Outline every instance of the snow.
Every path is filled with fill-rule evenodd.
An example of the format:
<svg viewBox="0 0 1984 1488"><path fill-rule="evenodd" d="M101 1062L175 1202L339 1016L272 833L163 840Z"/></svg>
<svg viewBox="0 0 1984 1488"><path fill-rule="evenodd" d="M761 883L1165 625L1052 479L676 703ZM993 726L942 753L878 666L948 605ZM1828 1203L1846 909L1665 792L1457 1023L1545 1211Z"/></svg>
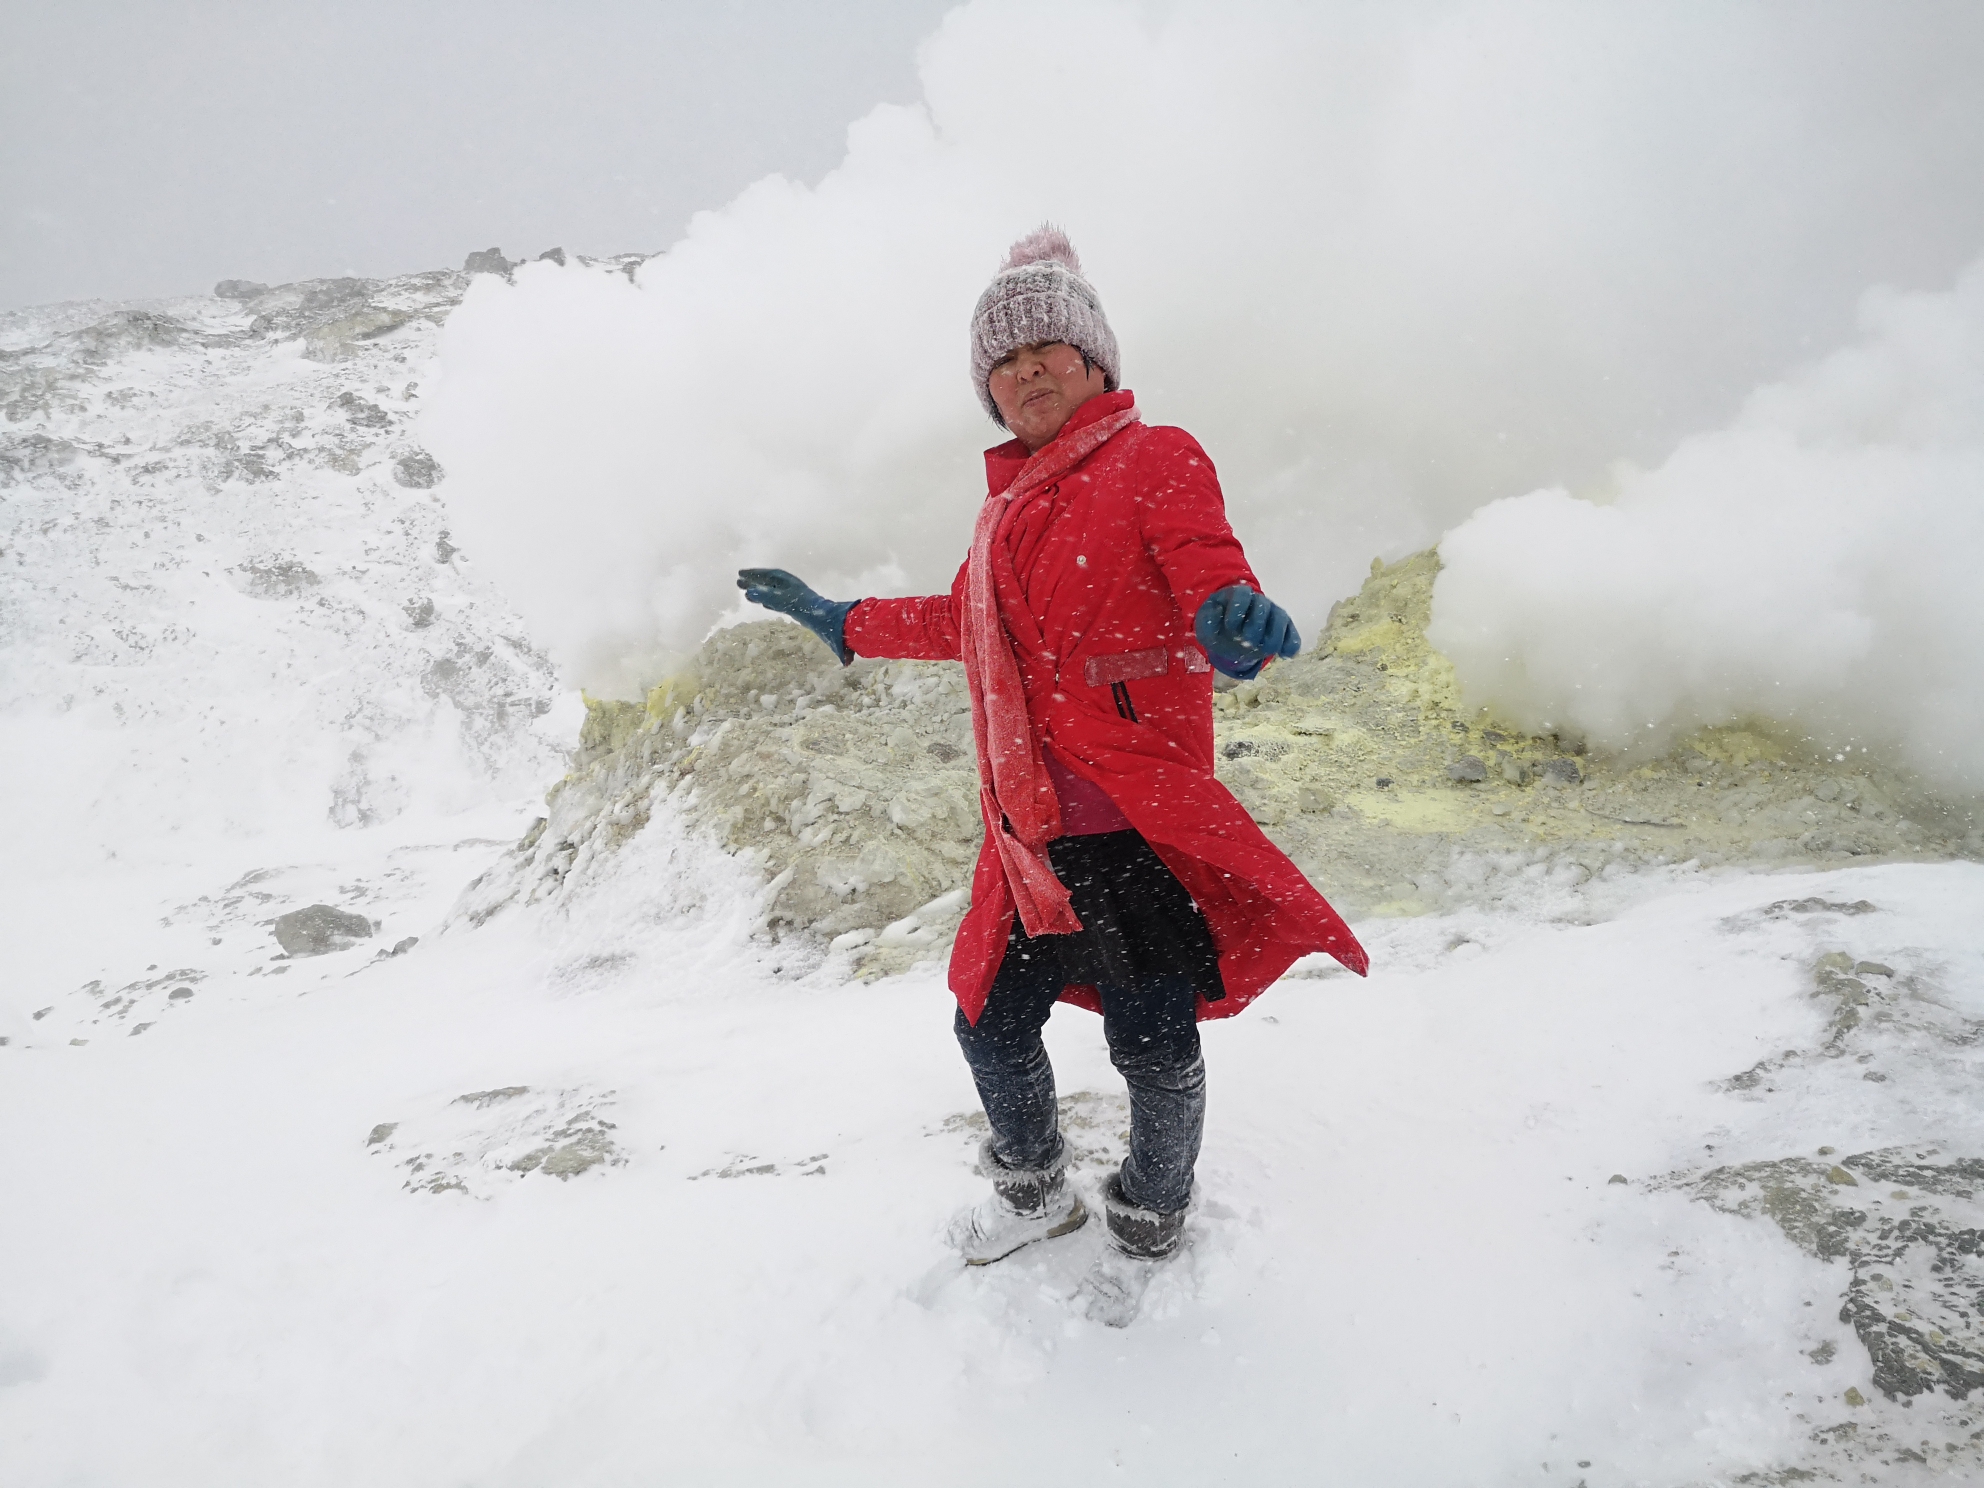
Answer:
<svg viewBox="0 0 1984 1488"><path fill-rule="evenodd" d="M0 1456L13 1483L605 1483L625 1480L1000 1483L1049 1463L1068 1478L1116 1468L1154 1482L1343 1481L1681 1483L1797 1461L1855 1384L1883 1411L1852 1330L1836 1319L1840 1269L1649 1180L1724 1163L1903 1142L1977 1151L1976 1055L1917 1036L1879 1044L1880 1084L1849 1060L1818 1061L1766 1099L1718 1085L1764 1056L1821 1043L1808 966L1840 947L1974 1009L1984 998L1984 868L1901 864L1806 875L1644 874L1539 892L1527 908L1364 923L1374 976L1295 974L1248 1018L1207 1026L1212 1111L1190 1246L1124 1333L1079 1320L1068 1299L1099 1242L1098 1226L974 1273L941 1245L943 1221L983 1191L970 1166L979 1128L938 967L861 986L831 964L796 978L754 930L754 881L658 814L583 908L514 915L380 961L372 944L266 972L267 960L207 955L202 926L115 915L95 939L62 934L77 884L52 884L27 928L33 977L9 976L10 1043L0 1105L10 1208L35 1220L0 1229L0 1267L18 1279L0 1319ZM1048 1029L1087 1183L1119 1149L1120 1092L1090 1015L1064 1008ZM392 845L452 870L382 882L378 910L392 927L432 924L488 846ZM183 1004L111 1015L64 984L139 971L141 957L210 968ZM579 1112L614 1155L566 1179L503 1167ZM377 831L295 888L376 873ZM1762 911L1806 898L1879 905L1870 915ZM134 911L160 876L122 885ZM200 864L218 884L240 859ZM421 1184L445 1167L465 1186Z"/></svg>

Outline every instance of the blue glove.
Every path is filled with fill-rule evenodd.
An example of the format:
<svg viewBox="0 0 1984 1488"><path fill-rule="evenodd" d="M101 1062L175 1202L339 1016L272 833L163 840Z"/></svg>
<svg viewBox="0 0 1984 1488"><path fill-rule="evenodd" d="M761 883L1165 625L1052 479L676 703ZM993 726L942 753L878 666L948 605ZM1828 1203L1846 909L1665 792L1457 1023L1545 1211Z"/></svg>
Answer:
<svg viewBox="0 0 1984 1488"><path fill-rule="evenodd" d="M738 586L750 601L794 619L817 635L845 666L853 658L845 643L844 628L847 614L859 601L838 602L825 599L795 576L783 570L771 568L748 568L739 571Z"/></svg>
<svg viewBox="0 0 1984 1488"><path fill-rule="evenodd" d="M1300 637L1289 615L1282 607L1245 585L1233 585L1215 592L1202 604L1194 623L1195 636L1218 671L1242 680L1254 678L1269 659L1295 656L1300 650Z"/></svg>

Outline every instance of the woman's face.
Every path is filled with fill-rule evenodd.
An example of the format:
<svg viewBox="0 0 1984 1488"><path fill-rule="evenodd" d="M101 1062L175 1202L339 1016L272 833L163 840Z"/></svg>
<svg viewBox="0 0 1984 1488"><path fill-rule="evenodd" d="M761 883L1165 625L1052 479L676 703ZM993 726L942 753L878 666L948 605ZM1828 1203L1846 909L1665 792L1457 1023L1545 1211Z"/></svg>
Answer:
<svg viewBox="0 0 1984 1488"><path fill-rule="evenodd" d="M1082 403L1106 390L1106 380L1101 368L1085 363L1079 350L1063 342L1047 342L1020 348L994 367L989 378L989 391L1008 428L1034 452L1051 442Z"/></svg>

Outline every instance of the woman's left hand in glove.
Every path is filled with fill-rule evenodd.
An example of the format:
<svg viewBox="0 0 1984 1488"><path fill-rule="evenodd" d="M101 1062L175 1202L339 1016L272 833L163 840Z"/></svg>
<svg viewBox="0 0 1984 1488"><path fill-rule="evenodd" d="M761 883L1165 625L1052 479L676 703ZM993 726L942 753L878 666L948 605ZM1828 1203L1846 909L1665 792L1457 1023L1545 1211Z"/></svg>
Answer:
<svg viewBox="0 0 1984 1488"><path fill-rule="evenodd" d="M1245 585L1233 585L1215 592L1200 606L1193 632L1215 667L1224 674L1244 680L1254 678L1269 659L1294 656L1300 651L1300 637L1287 611L1264 595Z"/></svg>

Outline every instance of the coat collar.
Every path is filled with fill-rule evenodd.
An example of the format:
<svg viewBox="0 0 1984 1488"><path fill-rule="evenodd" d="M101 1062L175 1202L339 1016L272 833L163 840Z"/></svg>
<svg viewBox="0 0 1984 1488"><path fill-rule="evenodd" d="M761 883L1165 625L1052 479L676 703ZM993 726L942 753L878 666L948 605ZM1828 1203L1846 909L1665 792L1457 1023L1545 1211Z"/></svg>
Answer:
<svg viewBox="0 0 1984 1488"><path fill-rule="evenodd" d="M1020 439L1015 438L984 452L989 492L995 493L1006 490L1033 454ZM1100 419L1134 406L1134 394L1127 389L1092 397L1079 407L1046 449L1052 449L1055 443Z"/></svg>

